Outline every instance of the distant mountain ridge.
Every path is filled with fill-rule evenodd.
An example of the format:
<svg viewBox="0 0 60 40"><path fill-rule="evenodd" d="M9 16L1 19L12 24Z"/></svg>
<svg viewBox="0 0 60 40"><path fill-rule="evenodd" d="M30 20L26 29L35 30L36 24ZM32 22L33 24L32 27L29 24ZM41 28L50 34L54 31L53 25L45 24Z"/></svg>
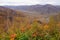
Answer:
<svg viewBox="0 0 60 40"><path fill-rule="evenodd" d="M57 6L55 5L45 4L47 5L41 5L37 4L39 5L35 5L25 6L27 5L23 6L6 6L6 7L16 10L20 10L33 12L37 12L43 14L56 13L60 12L60 6L58 4Z"/></svg>

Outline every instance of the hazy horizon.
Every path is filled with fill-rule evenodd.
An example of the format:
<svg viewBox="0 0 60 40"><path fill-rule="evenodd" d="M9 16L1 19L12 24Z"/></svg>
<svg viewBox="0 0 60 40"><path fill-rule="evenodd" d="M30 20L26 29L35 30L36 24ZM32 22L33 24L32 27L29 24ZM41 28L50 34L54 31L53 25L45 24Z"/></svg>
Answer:
<svg viewBox="0 0 60 40"><path fill-rule="evenodd" d="M38 4L42 5L49 4L56 5L60 5L60 0L0 0L0 6L5 5L11 5L15 6L20 5L34 5Z"/></svg>

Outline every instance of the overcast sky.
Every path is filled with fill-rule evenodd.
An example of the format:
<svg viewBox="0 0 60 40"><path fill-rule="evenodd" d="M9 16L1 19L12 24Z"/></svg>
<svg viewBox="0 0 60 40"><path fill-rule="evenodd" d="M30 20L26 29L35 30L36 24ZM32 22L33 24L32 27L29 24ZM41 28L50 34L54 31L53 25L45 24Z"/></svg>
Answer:
<svg viewBox="0 0 60 40"><path fill-rule="evenodd" d="M45 4L51 4L56 5L60 5L60 0L0 0L0 5L31 5L40 4L44 5Z"/></svg>

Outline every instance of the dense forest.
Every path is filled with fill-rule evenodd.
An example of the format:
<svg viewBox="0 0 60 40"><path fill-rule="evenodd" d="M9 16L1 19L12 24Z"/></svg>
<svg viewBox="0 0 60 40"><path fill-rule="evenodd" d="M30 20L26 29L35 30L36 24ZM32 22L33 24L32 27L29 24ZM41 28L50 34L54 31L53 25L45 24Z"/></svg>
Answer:
<svg viewBox="0 0 60 40"><path fill-rule="evenodd" d="M33 16L29 16L24 14L23 12L17 11L10 9L2 7L0 9L0 40L60 40L60 13L57 13L57 15L50 15L47 22L42 22L39 20L37 19L39 18L35 17L33 19Z"/></svg>

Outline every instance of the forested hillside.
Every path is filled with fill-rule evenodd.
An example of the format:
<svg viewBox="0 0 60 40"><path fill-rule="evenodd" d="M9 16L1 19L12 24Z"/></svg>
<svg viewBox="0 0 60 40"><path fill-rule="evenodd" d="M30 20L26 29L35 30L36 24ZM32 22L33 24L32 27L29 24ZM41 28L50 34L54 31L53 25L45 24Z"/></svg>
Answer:
<svg viewBox="0 0 60 40"><path fill-rule="evenodd" d="M54 15L41 15L33 14L31 13L30 15L30 12L24 12L19 10L15 10L8 8L0 6L0 40L60 40L60 13L59 12Z"/></svg>

